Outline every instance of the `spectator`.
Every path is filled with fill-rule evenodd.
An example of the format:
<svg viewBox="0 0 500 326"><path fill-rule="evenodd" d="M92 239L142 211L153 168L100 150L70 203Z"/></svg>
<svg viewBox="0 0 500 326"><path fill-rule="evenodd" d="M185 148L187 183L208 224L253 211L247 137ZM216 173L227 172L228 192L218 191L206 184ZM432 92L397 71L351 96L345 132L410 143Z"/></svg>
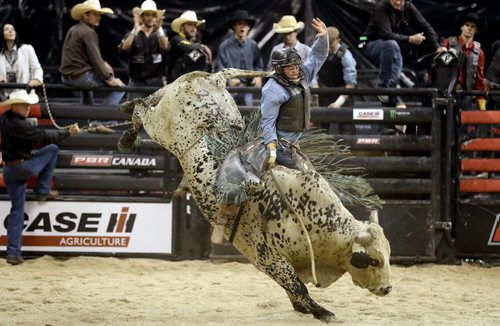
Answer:
<svg viewBox="0 0 500 326"><path fill-rule="evenodd" d="M455 87L459 89L470 90L485 90L484 71L485 56L480 43L473 40L478 31L483 29L483 25L479 16L473 13L469 13L458 18L458 22L461 30L461 36L452 36L444 40L443 46L449 49L453 49L456 53L460 53L464 55L464 59L459 70ZM469 109L472 105L472 97L468 96L461 96L461 106ZM481 110L485 110L486 101L484 96L477 96L477 106Z"/></svg>
<svg viewBox="0 0 500 326"><path fill-rule="evenodd" d="M422 45L424 41L428 42L433 51L442 52L447 49L439 46L437 34L414 5L403 0L383 0L377 5L369 21L365 34L367 37L367 43L364 51L365 55L379 67L379 71L377 81L377 87L384 88L397 88L403 65L403 57L409 60L415 57L417 47ZM394 107L404 108L407 106L400 100L393 96L380 96L379 98L383 104Z"/></svg>
<svg viewBox="0 0 500 326"><path fill-rule="evenodd" d="M24 222L24 211L27 179L34 176L38 176L38 184L36 190L36 199L40 201L53 199L58 195L57 191L51 189L50 184L57 160L58 148L54 143L77 133L81 130L75 125L66 130L49 131L40 129L29 124L26 120L30 110L30 104L38 103L38 97L33 91L29 94L24 90L20 90L11 93L8 100L4 101L0 105L11 106L9 110L0 118L1 142L1 150L4 163L3 170L4 179L11 204L11 209L6 221L8 243L7 244L7 263L14 265L24 263L21 254L22 234ZM45 145L33 155L31 153L34 143Z"/></svg>
<svg viewBox="0 0 500 326"><path fill-rule="evenodd" d="M171 27L173 32L178 33L172 39L170 52L168 73L169 75L168 82L172 82L183 74L197 70L212 72L212 54L210 49L205 45L198 42L197 39L198 27L205 23L205 20L198 20L195 11L185 11L181 16L173 20Z"/></svg>
<svg viewBox="0 0 500 326"><path fill-rule="evenodd" d="M119 47L120 50L128 52L129 58L129 86L156 86L159 88L163 86L162 77L166 81L164 62L162 56L162 52L166 51L168 47L168 39L164 32L162 25L165 10L158 10L155 2L151 0L147 0L142 3L140 8L136 7L133 10L134 27L130 33L126 34ZM127 97L129 101L135 98L139 98L146 97L150 93L138 92L129 92Z"/></svg>
<svg viewBox="0 0 500 326"><path fill-rule="evenodd" d="M234 36L227 39L222 42L218 50L217 71L227 68L234 68L259 71L264 70L261 54L256 42L248 37L249 30L255 25L255 20L249 16L248 12L244 10L238 10L228 22L229 27L234 30ZM231 79L228 85L232 87L245 86L252 86L260 88L262 84L261 77L256 77L251 80L247 79ZM232 95L235 99L237 105L253 106L253 93L237 93Z"/></svg>
<svg viewBox="0 0 500 326"><path fill-rule="evenodd" d="M357 77L356 62L346 44L341 43L340 32L336 27L328 27L329 47L329 54L324 64L318 73L318 81L319 87L335 87L354 88L357 83ZM354 103L353 98L348 95L321 95L319 99L320 106L336 109L336 108L345 107L354 108ZM353 134L352 124L342 124L339 131L339 125L331 123L320 126L327 129L329 124L329 132L334 134L341 133Z"/></svg>
<svg viewBox="0 0 500 326"><path fill-rule="evenodd" d="M296 17L289 15L284 15L278 23L273 24L273 30L279 34L283 34L283 42L273 47L271 53L268 63L268 70L271 71L273 70L272 60L271 56L277 50L285 48L290 48L295 49L300 56L303 62L307 60L311 52L311 48L308 46L300 42L297 38L298 34L303 30L305 26L302 21L297 22Z"/></svg>
<svg viewBox="0 0 500 326"><path fill-rule="evenodd" d="M99 43L98 36L95 29L100 23L102 14L111 14L114 12L109 8L101 8L99 0L88 0L74 6L71 11L71 17L75 20L80 20L78 24L71 27L67 33L63 44L62 55L62 60L60 70L62 77L62 82L67 85L77 87L86 91L81 91L81 104L94 105L93 95L90 89L108 85L114 87L118 87L123 86L122 80L114 77L113 71L108 63L103 60L99 47ZM122 91L113 91L105 97L103 105L117 106L125 93Z"/></svg>
<svg viewBox="0 0 500 326"><path fill-rule="evenodd" d="M27 84L31 87L37 87L43 84L43 71L40 64L34 49L31 45L21 43L14 27L12 24L4 24L2 28L3 35L1 43L0 56L0 83L14 83ZM0 96L6 97L16 89L3 89Z"/></svg>

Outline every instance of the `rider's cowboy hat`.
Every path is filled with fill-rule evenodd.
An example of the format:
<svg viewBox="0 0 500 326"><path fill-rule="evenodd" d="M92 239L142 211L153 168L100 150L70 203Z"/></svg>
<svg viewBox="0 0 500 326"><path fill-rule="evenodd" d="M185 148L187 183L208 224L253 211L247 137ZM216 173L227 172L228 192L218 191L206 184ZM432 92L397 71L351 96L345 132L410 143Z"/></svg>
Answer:
<svg viewBox="0 0 500 326"><path fill-rule="evenodd" d="M171 28L174 32L178 33L180 32L180 28L184 23L191 22L196 23L197 27L205 23L205 20L198 20L197 17L196 13L193 11L185 11L185 12L181 14L181 16L173 20L171 24Z"/></svg>
<svg viewBox="0 0 500 326"><path fill-rule="evenodd" d="M157 7L156 3L152 0L145 0L141 5L141 7L134 7L132 11L133 15L136 16L141 16L144 12L148 12L148 11L156 13L158 17L160 17L164 16L165 10L158 10Z"/></svg>
<svg viewBox="0 0 500 326"><path fill-rule="evenodd" d="M286 33L295 32L299 33L303 30L305 26L304 22L301 21L297 22L295 17L290 15L284 15L278 23L273 23L273 28L276 33Z"/></svg>
<svg viewBox="0 0 500 326"><path fill-rule="evenodd" d="M9 98L3 102L0 103L0 105L5 106L9 106L15 104L34 104L39 102L39 98L37 94L33 90L28 94L26 90L22 89L24 90L20 90L10 93Z"/></svg>
<svg viewBox="0 0 500 326"><path fill-rule="evenodd" d="M249 15L247 11L243 10L238 10L233 16L232 18L228 20L228 26L231 28L233 28L234 23L238 21L247 21L251 29L255 24L255 19L251 16Z"/></svg>
<svg viewBox="0 0 500 326"><path fill-rule="evenodd" d="M83 14L90 11L94 11L98 12L102 14L113 14L113 10L107 7L103 8L102 9L99 0L88 0L76 5L71 9L71 17L76 20L81 20L83 16Z"/></svg>
<svg viewBox="0 0 500 326"><path fill-rule="evenodd" d="M462 26L463 26L465 22L474 22L476 25L478 32L483 31L484 31L485 27L485 22L475 13L470 12L468 13L458 17L457 20L457 25L461 27Z"/></svg>

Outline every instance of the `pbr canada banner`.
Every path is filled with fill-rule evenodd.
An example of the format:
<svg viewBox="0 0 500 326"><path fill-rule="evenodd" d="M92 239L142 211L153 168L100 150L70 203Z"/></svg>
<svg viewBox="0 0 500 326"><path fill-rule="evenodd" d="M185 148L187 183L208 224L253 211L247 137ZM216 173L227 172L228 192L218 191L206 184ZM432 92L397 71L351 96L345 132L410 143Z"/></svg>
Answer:
<svg viewBox="0 0 500 326"><path fill-rule="evenodd" d="M128 253L141 253L172 254L172 205L167 203L149 203L59 202L55 201L45 202L27 201L25 208L25 224L23 234L23 251L69 252ZM0 250L6 250L7 238L5 224L5 220L10 210L10 201L0 201Z"/></svg>

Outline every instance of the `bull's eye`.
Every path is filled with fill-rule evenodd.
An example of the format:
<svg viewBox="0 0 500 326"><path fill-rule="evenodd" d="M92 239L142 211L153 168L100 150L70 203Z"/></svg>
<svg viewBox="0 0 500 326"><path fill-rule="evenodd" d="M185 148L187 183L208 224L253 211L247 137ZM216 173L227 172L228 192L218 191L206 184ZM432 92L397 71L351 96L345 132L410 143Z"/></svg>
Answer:
<svg viewBox="0 0 500 326"><path fill-rule="evenodd" d="M370 261L369 264L374 267L378 267L380 264L379 260L371 258L370 257Z"/></svg>

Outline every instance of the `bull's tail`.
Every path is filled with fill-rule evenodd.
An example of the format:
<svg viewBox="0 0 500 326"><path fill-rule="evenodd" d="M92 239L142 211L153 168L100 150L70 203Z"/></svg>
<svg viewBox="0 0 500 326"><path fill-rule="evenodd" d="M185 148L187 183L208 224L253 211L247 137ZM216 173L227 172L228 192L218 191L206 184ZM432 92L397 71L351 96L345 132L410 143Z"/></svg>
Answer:
<svg viewBox="0 0 500 326"><path fill-rule="evenodd" d="M257 71L245 70L230 68L226 68L215 74L220 78L222 78L225 80L236 78L244 78L261 77L265 77L271 74L269 73L271 72L263 71Z"/></svg>

